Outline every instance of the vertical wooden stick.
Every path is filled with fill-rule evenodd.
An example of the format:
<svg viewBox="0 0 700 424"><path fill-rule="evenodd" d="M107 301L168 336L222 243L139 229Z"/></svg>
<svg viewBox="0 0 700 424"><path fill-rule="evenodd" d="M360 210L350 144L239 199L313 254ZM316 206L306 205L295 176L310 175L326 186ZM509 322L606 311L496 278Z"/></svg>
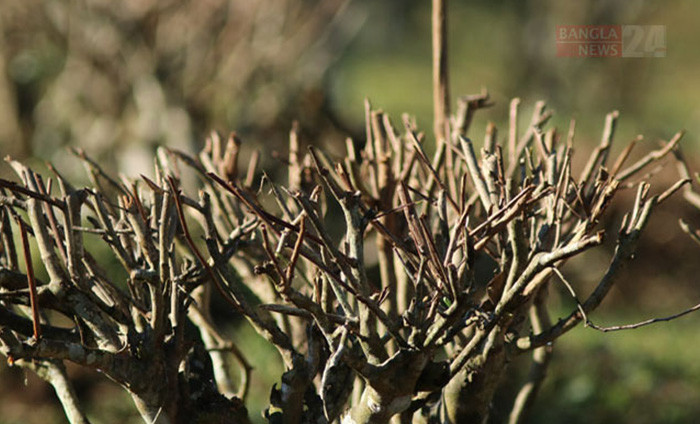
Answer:
<svg viewBox="0 0 700 424"><path fill-rule="evenodd" d="M434 108L434 131L437 143L446 142L447 135L445 130L450 110L448 67L447 38L446 0L432 0L432 40L433 62L433 86Z"/></svg>

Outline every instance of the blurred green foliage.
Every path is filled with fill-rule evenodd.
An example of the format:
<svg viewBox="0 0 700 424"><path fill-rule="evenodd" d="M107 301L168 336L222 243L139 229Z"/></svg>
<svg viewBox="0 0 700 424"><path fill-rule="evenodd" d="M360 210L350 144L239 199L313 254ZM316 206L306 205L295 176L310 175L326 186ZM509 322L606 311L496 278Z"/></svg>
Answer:
<svg viewBox="0 0 700 424"><path fill-rule="evenodd" d="M534 409L532 422L603 423L686 423L697 422L700 418L700 388L697 383L700 376L700 368L694 348L700 340L697 331L700 321L700 317L693 316L668 324L662 324L632 331L603 334L590 329L578 328L558 343L554 360L540 398ZM604 319L611 323L630 322L630 316L617 314Z"/></svg>
<svg viewBox="0 0 700 424"><path fill-rule="evenodd" d="M565 2L551 0L503 1L449 2L449 44L452 97L476 93L486 86L492 94L497 106L485 114L486 118L501 124L506 123L509 98L522 97L524 106L543 99L557 112L552 122L560 128L568 128L569 119L576 118L584 143L597 139L604 113L616 109L621 110L620 131L622 143L641 133L650 140L667 139L678 129L688 129L685 145L696 145L700 131L700 51L695 46L700 38L700 28L694 23L699 6L693 1ZM405 112L417 115L422 128L430 128L431 116L431 55L429 2L374 2L366 24L348 53L335 68L336 76L333 80L335 104L342 116L358 121L362 114L361 99L366 96L395 117ZM666 58L556 58L555 26L571 24L665 25L668 51ZM486 120L475 124L472 136L481 139Z"/></svg>

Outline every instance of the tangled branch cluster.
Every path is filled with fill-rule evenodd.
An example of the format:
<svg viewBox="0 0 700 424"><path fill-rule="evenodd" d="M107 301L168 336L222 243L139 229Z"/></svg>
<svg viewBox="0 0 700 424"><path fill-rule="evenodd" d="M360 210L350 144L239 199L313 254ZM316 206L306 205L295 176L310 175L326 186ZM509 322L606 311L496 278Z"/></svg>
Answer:
<svg viewBox="0 0 700 424"><path fill-rule="evenodd" d="M296 129L290 135L287 184L281 186L264 176L259 182L256 156L243 170L238 157L240 141L233 135L225 142L214 134L197 158L180 151L160 149L154 179L116 180L78 150L92 182L88 188L73 188L55 169L48 179L22 164L10 161L21 182L1 181L0 349L10 363L31 369L55 386L71 423L87 422L64 370L65 360L98 370L128 391L146 422L249 422L244 404L252 369L233 341L227 339L211 319L211 297L222 298L278 350L286 370L271 392L266 416L270 422L347 423L419 422L439 418L445 422L481 422L488 416L490 402L513 356L533 352L533 371L514 403L510 421L518 422L534 399L556 339L588 317L607 295L622 267L632 258L639 236L657 206L690 181L685 177L662 193L653 194L642 173L675 149L683 133L633 164L626 163L636 139L614 161L609 158L618 112L607 115L602 139L579 174L572 170L574 127L564 137L554 129L544 130L550 115L539 102L524 132L518 131L518 100L511 102L510 128L502 143L490 124L480 150L466 135L476 111L491 104L486 93L461 99L459 111L445 125L445 136L430 157L422 134L408 116L399 131L385 114L366 105L366 140L362 146L348 140L346 157L336 163L315 148L301 153ZM602 244L604 233L599 224L620 189L635 187L636 196L618 231L615 253L594 291L580 298L561 270L567 260ZM571 314L553 324L548 314L548 284L561 280L578 304ZM114 280L88 246L87 237L99 237L126 272L126 282ZM195 198L183 193L178 181L194 170L204 187ZM30 244L37 247L49 281L36 279ZM239 367L242 381L232 381L232 368Z"/></svg>

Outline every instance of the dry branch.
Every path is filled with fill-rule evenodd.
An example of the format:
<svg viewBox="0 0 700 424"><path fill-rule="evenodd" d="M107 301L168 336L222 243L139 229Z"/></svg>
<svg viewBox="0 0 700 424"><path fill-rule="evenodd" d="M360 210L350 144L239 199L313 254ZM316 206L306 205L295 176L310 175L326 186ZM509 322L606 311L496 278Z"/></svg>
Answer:
<svg viewBox="0 0 700 424"><path fill-rule="evenodd" d="M593 150L579 178L573 176L575 124L572 120L565 146L556 130L545 128L551 114L539 101L524 132L518 130L519 99L511 100L506 145L501 145L495 124L488 124L483 146L477 146L467 134L477 111L490 105L487 91L462 98L456 116L450 117L446 43L446 1L434 0L434 117L435 153L409 116L399 133L387 115L366 103L366 137L364 148L349 139L347 157L336 161L313 147L302 154L297 125L290 132L286 187L266 177L257 186L257 155L245 167L240 163L241 141L234 133L225 141L214 132L197 157L178 150L159 149L154 178L114 179L80 150L75 153L86 165L92 186L80 189L71 186L54 168L51 180L18 162L10 161L19 181L0 180L0 350L10 363L30 367L54 384L72 422L86 422L61 370L66 361L100 371L128 391L146 423L210 422L247 423L249 417L242 402L255 375L248 361L212 317L211 301L219 297L279 352L285 370L272 390L265 416L272 423L387 423L392 421L486 422L496 392L514 356L533 350L531 373L515 401L509 422L521 422L536 397L557 339L581 322L602 332L629 329L677 318L700 308L696 306L675 315L617 327L596 327L590 319L634 255L640 236L655 210L676 191L700 205L678 146L683 133L628 167L623 168L637 139L627 146L607 171L618 112L607 114L600 144ZM583 301L562 271L570 259L601 245L604 237L616 237L616 248L594 291ZM657 195L650 195L650 186L642 172L652 165L659 165L670 152L677 158L682 179ZM578 304L569 315L550 325L548 286L552 278L562 281ZM617 234L605 235L604 222L621 189L637 185L636 196L627 213ZM128 281L122 283L89 251L88 238L105 244ZM186 194L177 181L192 176L198 177L202 187L197 197ZM15 234L20 234L27 272L20 271ZM48 275L48 282L37 281L33 271L41 265ZM242 376L237 388L229 368L235 364ZM31 262L30 247L34 243L42 262ZM700 233L685 226L685 231L700 243ZM55 325L57 314L68 325Z"/></svg>

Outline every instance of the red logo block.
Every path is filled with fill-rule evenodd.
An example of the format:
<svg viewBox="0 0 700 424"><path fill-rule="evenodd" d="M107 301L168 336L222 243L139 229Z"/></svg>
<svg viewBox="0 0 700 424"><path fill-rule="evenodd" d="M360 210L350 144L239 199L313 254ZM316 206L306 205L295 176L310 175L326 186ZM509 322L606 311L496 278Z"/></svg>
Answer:
<svg viewBox="0 0 700 424"><path fill-rule="evenodd" d="M617 57L622 56L622 25L558 25L556 28L556 34L557 56L562 57Z"/></svg>
<svg viewBox="0 0 700 424"><path fill-rule="evenodd" d="M558 57L666 57L666 27L662 25L556 25L556 44Z"/></svg>

